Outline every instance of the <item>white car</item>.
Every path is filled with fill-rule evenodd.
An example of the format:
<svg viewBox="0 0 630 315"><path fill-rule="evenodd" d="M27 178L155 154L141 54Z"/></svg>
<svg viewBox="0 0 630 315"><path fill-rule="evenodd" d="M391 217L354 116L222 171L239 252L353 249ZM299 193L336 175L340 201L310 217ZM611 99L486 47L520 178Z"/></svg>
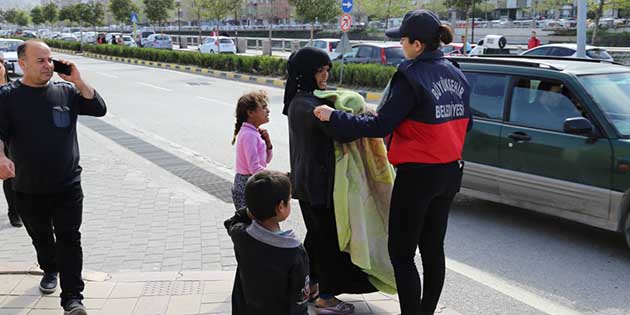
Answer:
<svg viewBox="0 0 630 315"><path fill-rule="evenodd" d="M106 33L105 38L107 44L111 44L112 42L112 37L114 37L115 36L116 38L123 35L121 34L123 33Z"/></svg>
<svg viewBox="0 0 630 315"><path fill-rule="evenodd" d="M549 56L571 58L577 58L577 44L548 44L536 47L521 53L521 55L528 56ZM603 48L586 45L586 59L595 59L613 62L614 60L612 56Z"/></svg>
<svg viewBox="0 0 630 315"><path fill-rule="evenodd" d="M323 38L321 39L314 39L308 46L316 48L323 50L328 54L331 59L332 60L336 59L340 54L335 51L340 41L340 39Z"/></svg>
<svg viewBox="0 0 630 315"><path fill-rule="evenodd" d="M133 47L137 47L137 45L132 36L128 35L123 35L123 44L124 46Z"/></svg>
<svg viewBox="0 0 630 315"><path fill-rule="evenodd" d="M20 66L19 67L17 52L17 47L24 41L15 39L0 39L0 52L3 56L5 61L5 65L9 73L13 73L17 75L23 75L23 72Z"/></svg>
<svg viewBox="0 0 630 315"><path fill-rule="evenodd" d="M203 44L199 46L199 51L202 53L208 53L212 54L217 53L229 53L236 54L236 47L234 41L228 37L219 36L217 37L209 37L203 40Z"/></svg>

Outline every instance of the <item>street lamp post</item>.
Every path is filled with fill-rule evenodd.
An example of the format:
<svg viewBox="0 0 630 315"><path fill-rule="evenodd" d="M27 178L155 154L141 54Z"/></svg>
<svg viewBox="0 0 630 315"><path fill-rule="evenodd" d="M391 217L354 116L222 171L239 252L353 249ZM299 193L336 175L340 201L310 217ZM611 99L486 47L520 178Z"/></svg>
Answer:
<svg viewBox="0 0 630 315"><path fill-rule="evenodd" d="M188 44L182 41L181 30L181 26L180 22L181 12L180 7L181 9L181 0L176 0L177 14L178 35L178 43L180 48L186 48Z"/></svg>

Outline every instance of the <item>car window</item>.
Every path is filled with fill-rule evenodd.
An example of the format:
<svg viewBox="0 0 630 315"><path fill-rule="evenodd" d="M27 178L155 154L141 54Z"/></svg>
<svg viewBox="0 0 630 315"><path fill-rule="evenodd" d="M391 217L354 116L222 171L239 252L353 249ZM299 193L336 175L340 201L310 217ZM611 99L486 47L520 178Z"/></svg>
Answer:
<svg viewBox="0 0 630 315"><path fill-rule="evenodd" d="M231 44L233 43L231 39L220 39L220 43L225 44Z"/></svg>
<svg viewBox="0 0 630 315"><path fill-rule="evenodd" d="M17 51L17 48L21 42L15 41L0 41L0 51L10 52L13 51Z"/></svg>
<svg viewBox="0 0 630 315"><path fill-rule="evenodd" d="M391 47L385 49L385 54L387 59L403 59L405 58L404 55L402 48L398 47Z"/></svg>
<svg viewBox="0 0 630 315"><path fill-rule="evenodd" d="M575 52L575 50L569 48L561 47L554 47L549 54L549 55L556 56L567 57L572 56Z"/></svg>
<svg viewBox="0 0 630 315"><path fill-rule="evenodd" d="M372 52L372 47L368 46L360 46L357 52L356 57L359 58L368 58L371 56Z"/></svg>
<svg viewBox="0 0 630 315"><path fill-rule="evenodd" d="M505 101L506 89L508 85L510 78L508 75L504 75L477 73L466 72L465 74L471 85L470 105L474 116L481 118L485 118L501 120L503 116L503 109Z"/></svg>
<svg viewBox="0 0 630 315"><path fill-rule="evenodd" d="M587 56L594 59L600 59L605 60L612 59L612 57L608 54L606 50L600 49L592 49L587 51L586 52Z"/></svg>
<svg viewBox="0 0 630 315"><path fill-rule="evenodd" d="M380 61L381 57L381 48L373 48L372 50L371 59Z"/></svg>
<svg viewBox="0 0 630 315"><path fill-rule="evenodd" d="M337 46L339 42L330 42L330 44L332 48L332 50L336 49Z"/></svg>
<svg viewBox="0 0 630 315"><path fill-rule="evenodd" d="M321 41L315 41L314 43L314 47L316 48L325 49L325 42Z"/></svg>
<svg viewBox="0 0 630 315"><path fill-rule="evenodd" d="M604 113L610 123L616 128L620 135L626 137L630 137L630 106L627 105L630 104L630 72L624 73L596 75L581 76L579 78L586 90Z"/></svg>
<svg viewBox="0 0 630 315"><path fill-rule="evenodd" d="M557 82L526 79L520 79L514 88L511 103L509 122L519 125L530 127L563 132L564 121L569 118L583 117L581 112L572 100L567 88L561 83Z"/></svg>
<svg viewBox="0 0 630 315"><path fill-rule="evenodd" d="M525 53L523 54L526 55L537 56L541 56L548 55L550 51L551 47L540 47L542 48L538 48Z"/></svg>

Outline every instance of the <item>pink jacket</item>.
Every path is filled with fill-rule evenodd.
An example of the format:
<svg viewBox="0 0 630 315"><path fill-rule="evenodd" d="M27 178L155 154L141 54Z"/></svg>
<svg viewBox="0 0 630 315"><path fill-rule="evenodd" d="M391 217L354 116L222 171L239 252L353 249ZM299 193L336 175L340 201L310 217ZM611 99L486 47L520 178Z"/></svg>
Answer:
<svg viewBox="0 0 630 315"><path fill-rule="evenodd" d="M266 144L256 127L250 123L244 122L237 136L236 147L236 173L244 175L252 175L266 168L267 164L272 160L272 150L267 150Z"/></svg>

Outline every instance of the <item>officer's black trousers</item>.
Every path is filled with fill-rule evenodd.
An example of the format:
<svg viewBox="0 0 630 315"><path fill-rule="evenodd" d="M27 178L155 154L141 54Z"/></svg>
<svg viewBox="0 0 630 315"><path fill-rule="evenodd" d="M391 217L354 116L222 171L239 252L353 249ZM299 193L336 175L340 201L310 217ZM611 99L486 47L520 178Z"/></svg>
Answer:
<svg viewBox="0 0 630 315"><path fill-rule="evenodd" d="M11 185L11 179L8 179L3 181L3 189L5 197L7 202L8 208L8 213L10 214L15 212L16 211L15 204L15 193L12 188Z"/></svg>
<svg viewBox="0 0 630 315"><path fill-rule="evenodd" d="M402 315L434 314L443 287L445 274L445 258L443 245L451 203L461 184L462 171L457 161L453 163L436 165L414 164L406 164L398 166L390 207L389 238L388 247L390 256L394 269ZM420 279L414 260L415 252L419 248L423 267L424 293L422 296L422 287Z"/></svg>
<svg viewBox="0 0 630 315"><path fill-rule="evenodd" d="M60 193L48 195L39 195L16 192L17 208L35 248L37 253L37 259L41 269L45 272L59 272L61 289L61 303L63 306L68 299L83 299L81 293L85 287L81 277L83 257L82 253L80 228L82 221L82 211L83 195L81 185L77 183Z"/></svg>

